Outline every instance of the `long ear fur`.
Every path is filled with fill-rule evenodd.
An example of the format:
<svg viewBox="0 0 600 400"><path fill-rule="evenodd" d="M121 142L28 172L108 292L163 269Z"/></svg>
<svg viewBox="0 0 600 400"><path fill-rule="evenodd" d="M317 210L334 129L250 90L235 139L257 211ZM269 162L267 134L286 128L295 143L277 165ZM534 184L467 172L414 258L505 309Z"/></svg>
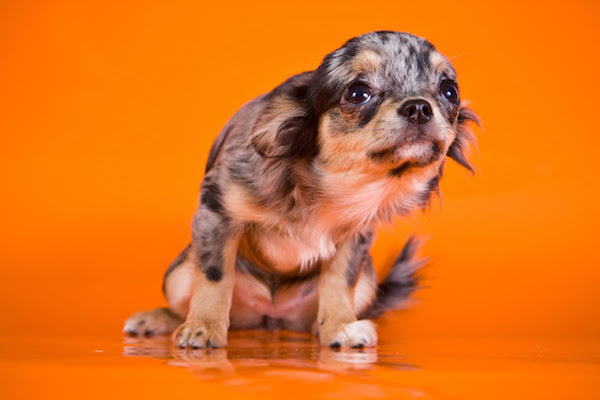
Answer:
<svg viewBox="0 0 600 400"><path fill-rule="evenodd" d="M310 88L313 72L305 72L289 79L266 96L267 104L257 119L251 133L251 142L256 151L265 158L279 159L311 157L317 155L318 151L317 141L318 125L318 120Z"/></svg>
<svg viewBox="0 0 600 400"><path fill-rule="evenodd" d="M481 128L481 123L477 115L472 110L465 106L461 106L458 116L458 128L456 137L449 149L447 155L449 157L468 170L473 174L476 173L468 158L470 147L476 145L476 139L471 127L471 122Z"/></svg>

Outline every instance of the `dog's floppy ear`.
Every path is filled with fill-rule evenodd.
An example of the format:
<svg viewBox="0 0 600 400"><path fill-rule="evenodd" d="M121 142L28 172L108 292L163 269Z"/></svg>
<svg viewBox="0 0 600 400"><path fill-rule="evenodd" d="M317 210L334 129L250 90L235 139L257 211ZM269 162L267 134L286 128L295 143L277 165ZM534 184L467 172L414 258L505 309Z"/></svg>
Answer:
<svg viewBox="0 0 600 400"><path fill-rule="evenodd" d="M469 108L463 105L459 110L458 119L458 125L457 134L447 153L448 156L459 164L467 169L474 174L475 172L468 158L468 153L471 146L476 144L476 140L471 128L471 123L474 123L481 128L481 123L477 115Z"/></svg>
<svg viewBox="0 0 600 400"><path fill-rule="evenodd" d="M318 154L317 136L318 130L318 119L310 86L313 72L307 72L291 78L276 88L265 97L266 104L257 119L251 133L251 142L255 150L263 157L276 159L312 157Z"/></svg>

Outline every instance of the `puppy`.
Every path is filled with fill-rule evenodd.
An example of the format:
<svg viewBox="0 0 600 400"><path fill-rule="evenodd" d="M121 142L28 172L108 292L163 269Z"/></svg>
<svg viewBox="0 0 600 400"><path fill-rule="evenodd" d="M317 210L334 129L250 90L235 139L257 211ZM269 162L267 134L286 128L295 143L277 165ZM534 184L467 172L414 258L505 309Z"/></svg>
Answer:
<svg viewBox="0 0 600 400"><path fill-rule="evenodd" d="M226 345L228 329L280 329L315 332L324 346L375 346L378 334L370 319L398 306L415 287L417 262L412 260L416 242L409 240L387 276L378 286L369 251L375 225L426 206L438 188L446 155L472 171L466 152L473 138L468 126L478 118L460 102L456 73L449 61L426 40L407 33L380 31L357 36L327 56L316 70L293 76L278 87L244 105L223 128L211 148L202 184L199 205L192 222L192 240L165 272L163 288L169 307L136 313L125 322L124 332L135 334L160 334L174 331L173 343L182 348L220 347Z"/></svg>

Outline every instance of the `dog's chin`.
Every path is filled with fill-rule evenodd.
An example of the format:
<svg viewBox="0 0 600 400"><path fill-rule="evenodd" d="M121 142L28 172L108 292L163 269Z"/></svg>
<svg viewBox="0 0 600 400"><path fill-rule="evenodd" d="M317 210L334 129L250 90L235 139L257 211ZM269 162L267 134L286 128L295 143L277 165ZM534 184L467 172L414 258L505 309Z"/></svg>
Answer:
<svg viewBox="0 0 600 400"><path fill-rule="evenodd" d="M440 159L442 156L442 151L441 144L431 140L425 139L418 139L402 143L394 150L394 159L398 165L409 163L414 167L424 167L433 163Z"/></svg>

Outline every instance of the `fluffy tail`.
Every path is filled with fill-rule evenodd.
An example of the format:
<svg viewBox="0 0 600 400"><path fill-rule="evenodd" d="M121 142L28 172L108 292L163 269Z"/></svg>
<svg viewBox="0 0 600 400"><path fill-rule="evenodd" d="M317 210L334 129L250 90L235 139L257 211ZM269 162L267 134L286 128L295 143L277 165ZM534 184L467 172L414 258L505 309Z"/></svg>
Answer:
<svg viewBox="0 0 600 400"><path fill-rule="evenodd" d="M359 315L359 319L369 319L377 317L387 311L402 308L403 302L417 289L419 282L417 271L427 260L414 260L414 255L419 243L414 236L408 239L401 252L395 261L389 273L386 277L378 286L376 297L372 305L365 310Z"/></svg>

